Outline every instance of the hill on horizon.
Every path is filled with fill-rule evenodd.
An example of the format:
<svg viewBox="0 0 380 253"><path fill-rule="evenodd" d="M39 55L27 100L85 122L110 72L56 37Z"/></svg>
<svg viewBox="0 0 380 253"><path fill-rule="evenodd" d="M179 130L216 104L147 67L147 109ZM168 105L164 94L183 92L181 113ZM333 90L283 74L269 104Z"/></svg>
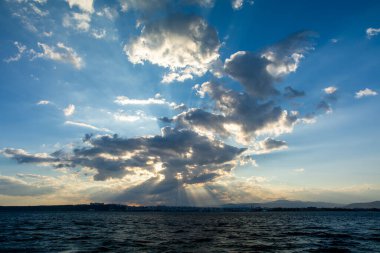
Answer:
<svg viewBox="0 0 380 253"><path fill-rule="evenodd" d="M361 208L365 209L376 208L380 208L380 201L366 202L361 203L341 204L325 202L300 201L298 200L285 200L282 199L273 201L260 203L234 203L221 205L221 207L228 208L247 208L251 207L255 208L306 208L310 207L321 208L346 208L350 209Z"/></svg>

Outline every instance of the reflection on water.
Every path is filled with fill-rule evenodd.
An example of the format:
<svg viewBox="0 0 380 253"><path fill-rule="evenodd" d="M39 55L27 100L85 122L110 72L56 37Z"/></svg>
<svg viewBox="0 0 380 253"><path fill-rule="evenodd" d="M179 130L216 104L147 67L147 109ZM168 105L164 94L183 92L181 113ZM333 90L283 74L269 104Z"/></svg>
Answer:
<svg viewBox="0 0 380 253"><path fill-rule="evenodd" d="M15 213L0 213L0 251L54 252L59 251L77 252L98 251L126 252L266 252L380 252L380 212L273 212L251 213L138 213L116 212L17 212Z"/></svg>

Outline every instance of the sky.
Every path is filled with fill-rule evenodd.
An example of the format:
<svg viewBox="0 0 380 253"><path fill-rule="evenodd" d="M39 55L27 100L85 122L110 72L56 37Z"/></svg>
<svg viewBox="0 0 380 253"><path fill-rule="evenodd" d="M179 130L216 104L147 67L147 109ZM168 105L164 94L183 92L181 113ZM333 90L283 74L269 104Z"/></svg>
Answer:
<svg viewBox="0 0 380 253"><path fill-rule="evenodd" d="M225 0L7 0L0 3L0 205L72 204L98 202L134 205L177 205L212 206L227 203L265 202L280 199L347 203L379 200L380 192L379 119L380 65L380 1Z"/></svg>

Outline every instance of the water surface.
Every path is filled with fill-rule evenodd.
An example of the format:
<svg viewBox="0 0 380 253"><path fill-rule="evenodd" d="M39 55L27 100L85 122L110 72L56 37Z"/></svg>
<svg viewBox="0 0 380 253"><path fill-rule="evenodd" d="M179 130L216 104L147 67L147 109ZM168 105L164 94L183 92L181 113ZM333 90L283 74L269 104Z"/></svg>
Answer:
<svg viewBox="0 0 380 253"><path fill-rule="evenodd" d="M21 212L7 213L0 213L0 252L12 251L45 252L90 252L99 251L122 252L296 252L380 252L380 212L269 212L247 213L169 213L141 212L137 213L123 212Z"/></svg>

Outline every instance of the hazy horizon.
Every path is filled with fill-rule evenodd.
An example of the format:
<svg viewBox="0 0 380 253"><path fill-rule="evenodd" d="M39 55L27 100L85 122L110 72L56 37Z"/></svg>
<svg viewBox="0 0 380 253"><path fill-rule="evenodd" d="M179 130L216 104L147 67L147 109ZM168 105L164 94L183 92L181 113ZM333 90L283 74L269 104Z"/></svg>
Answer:
<svg viewBox="0 0 380 253"><path fill-rule="evenodd" d="M0 60L0 205L49 205L99 202L132 205L171 205L214 206L226 203L243 203L266 202L280 199L347 204L380 200L379 98L380 86L380 1L340 1L220 0L111 0L16 0L0 1Z"/></svg>

